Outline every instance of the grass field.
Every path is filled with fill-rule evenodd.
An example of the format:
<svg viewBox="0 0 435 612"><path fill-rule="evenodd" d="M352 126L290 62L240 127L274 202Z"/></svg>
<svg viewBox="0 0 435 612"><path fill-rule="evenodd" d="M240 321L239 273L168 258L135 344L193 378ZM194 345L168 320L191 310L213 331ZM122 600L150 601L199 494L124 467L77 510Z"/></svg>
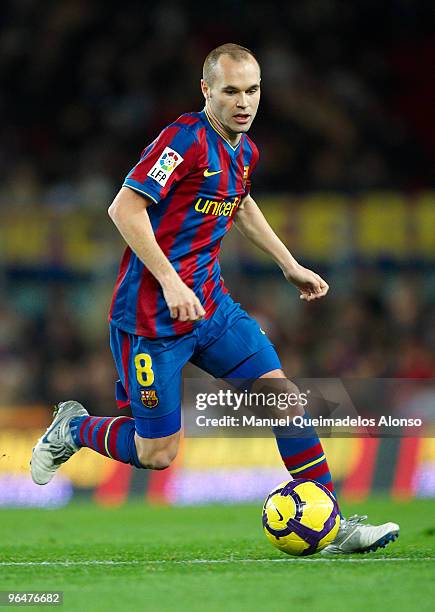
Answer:
<svg viewBox="0 0 435 612"><path fill-rule="evenodd" d="M109 509L88 505L73 504L61 510L1 510L0 590L64 590L64 610L199 610L203 611L280 610L358 611L391 610L433 610L435 598L435 502L427 500L398 504L376 498L361 505L345 506L345 513L368 512L373 521L395 520L401 524L401 536L397 542L372 554L326 559L320 555L305 559L287 557L271 547L262 533L259 505L215 506L188 508L148 507L141 504Z"/></svg>

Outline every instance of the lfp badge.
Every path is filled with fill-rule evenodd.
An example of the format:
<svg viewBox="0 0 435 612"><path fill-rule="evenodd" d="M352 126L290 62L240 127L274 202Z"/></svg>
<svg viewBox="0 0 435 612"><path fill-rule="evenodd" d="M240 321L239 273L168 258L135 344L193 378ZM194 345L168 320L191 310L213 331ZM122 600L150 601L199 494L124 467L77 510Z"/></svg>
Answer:
<svg viewBox="0 0 435 612"><path fill-rule="evenodd" d="M159 158L146 175L149 176L162 186L165 186L171 175L178 165L183 162L183 157L170 147L165 147L165 148Z"/></svg>
<svg viewBox="0 0 435 612"><path fill-rule="evenodd" d="M167 172L172 172L175 168L181 161L180 156L173 150L169 149L169 150L163 153L159 161L162 168Z"/></svg>
<svg viewBox="0 0 435 612"><path fill-rule="evenodd" d="M156 390L141 389L140 391L141 395L141 401L143 405L147 408L152 409L156 407L158 405L159 401L158 399Z"/></svg>

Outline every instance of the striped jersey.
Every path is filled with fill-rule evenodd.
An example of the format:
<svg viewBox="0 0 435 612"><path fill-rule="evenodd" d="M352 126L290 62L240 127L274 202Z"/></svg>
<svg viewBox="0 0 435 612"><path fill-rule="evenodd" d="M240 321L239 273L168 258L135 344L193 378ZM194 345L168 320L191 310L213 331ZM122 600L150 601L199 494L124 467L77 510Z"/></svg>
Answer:
<svg viewBox="0 0 435 612"><path fill-rule="evenodd" d="M195 292L206 312L205 319L209 319L228 292L223 283L218 258L222 239L230 228L241 200L249 193L251 174L258 161L258 149L247 135L243 133L237 146L232 146L210 122L207 111L184 114L164 129L154 141L144 149L140 159L127 176L123 184L152 201L147 210L157 242L181 278ZM160 285L133 251L127 246L122 259L111 305L109 319L114 325L127 332L150 338L176 336L189 332L203 322L182 322L171 319Z"/></svg>

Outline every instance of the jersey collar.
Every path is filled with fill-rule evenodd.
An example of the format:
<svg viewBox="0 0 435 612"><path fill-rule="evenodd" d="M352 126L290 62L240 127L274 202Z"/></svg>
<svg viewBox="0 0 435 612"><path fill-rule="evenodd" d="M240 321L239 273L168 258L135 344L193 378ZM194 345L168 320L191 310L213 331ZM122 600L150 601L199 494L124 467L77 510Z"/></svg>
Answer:
<svg viewBox="0 0 435 612"><path fill-rule="evenodd" d="M237 150L240 144L243 137L243 134L236 146L233 146L221 131L213 124L211 119L206 109L206 108L203 109L204 116L205 116L207 121L211 127L228 145L233 151Z"/></svg>

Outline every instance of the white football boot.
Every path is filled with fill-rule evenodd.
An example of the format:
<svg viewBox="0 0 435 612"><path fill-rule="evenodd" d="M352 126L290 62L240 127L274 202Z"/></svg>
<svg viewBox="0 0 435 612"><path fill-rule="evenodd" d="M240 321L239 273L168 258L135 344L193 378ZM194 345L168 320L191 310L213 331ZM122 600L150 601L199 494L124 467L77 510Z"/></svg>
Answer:
<svg viewBox="0 0 435 612"><path fill-rule="evenodd" d="M43 485L48 483L53 477L57 469L73 455L79 448L74 442L70 430L70 422L74 417L83 416L88 416L89 414L81 404L71 399L70 401L62 402L56 406L53 414L54 418L52 423L46 431L44 435L39 439L32 452L31 467L31 475L33 480L36 484Z"/></svg>
<svg viewBox="0 0 435 612"><path fill-rule="evenodd" d="M399 535L399 525L391 522L376 526L365 524L367 516L361 516L355 515L347 519L341 519L340 526L335 541L320 552L326 555L362 553L373 552L380 548L385 548L385 546L397 539Z"/></svg>

